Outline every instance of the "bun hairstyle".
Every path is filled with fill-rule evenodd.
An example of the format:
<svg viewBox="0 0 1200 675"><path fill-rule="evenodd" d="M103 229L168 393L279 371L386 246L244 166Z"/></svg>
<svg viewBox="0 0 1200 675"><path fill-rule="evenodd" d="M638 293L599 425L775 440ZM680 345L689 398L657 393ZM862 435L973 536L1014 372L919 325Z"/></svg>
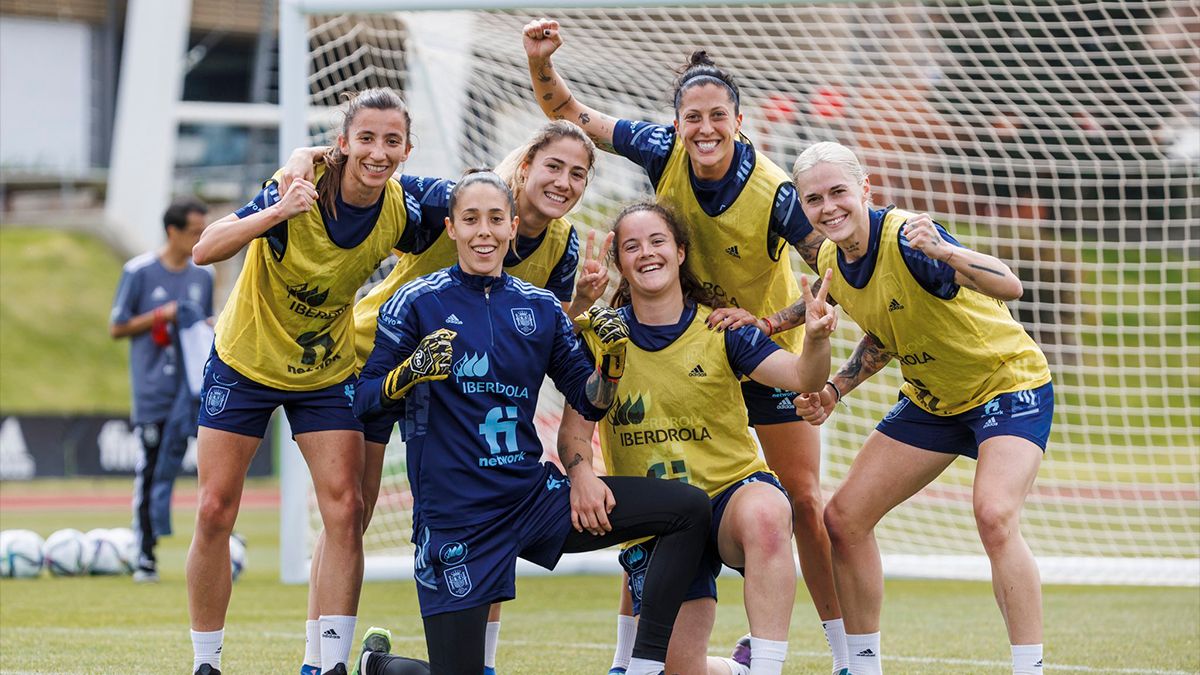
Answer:
<svg viewBox="0 0 1200 675"><path fill-rule="evenodd" d="M740 92L733 76L718 67L705 50L697 50L691 54L687 63L679 69L679 74L674 84L674 107L677 119L683 93L689 89L707 84L714 84L724 87L727 91L734 108L734 115L740 114Z"/></svg>
<svg viewBox="0 0 1200 675"><path fill-rule="evenodd" d="M509 208L509 217L516 214L516 203L511 190L506 182L498 175L489 169L483 168L470 168L465 171L462 177L451 190L448 200L448 208L451 220L455 218L457 200L462 190L472 185L479 184L485 184L491 186L506 198Z"/></svg>
<svg viewBox="0 0 1200 675"><path fill-rule="evenodd" d="M342 95L347 102L340 134L348 139L353 121L359 112L364 109L387 110L396 110L402 113L405 121L405 144L411 147L411 117L407 106L400 95L392 89L384 87L367 89L357 94L346 93ZM341 180L347 158L335 142L325 153L324 162L327 168L317 183L318 202L323 211L336 218L336 197L340 190Z"/></svg>
<svg viewBox="0 0 1200 675"><path fill-rule="evenodd" d="M724 306L713 291L702 283L691 269L688 256L690 249L690 236L673 212L661 205L651 202L638 202L625 207L616 217L612 230L615 234L609 255L619 271L622 271L619 254L620 228L625 218L633 214L645 212L653 213L663 220L677 245L684 250L685 257L679 271L679 278L684 298L714 308ZM622 277L610 303L611 307L620 307L631 303L631 293L628 281Z"/></svg>

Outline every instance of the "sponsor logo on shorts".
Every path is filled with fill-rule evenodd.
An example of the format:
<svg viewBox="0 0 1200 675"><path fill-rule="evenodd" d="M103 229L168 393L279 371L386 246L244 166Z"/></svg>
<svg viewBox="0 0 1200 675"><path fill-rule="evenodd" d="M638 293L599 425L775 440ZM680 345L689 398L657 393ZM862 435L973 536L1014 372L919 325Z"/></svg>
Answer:
<svg viewBox="0 0 1200 675"><path fill-rule="evenodd" d="M536 329L536 324L534 312L531 308L512 308L511 313L515 328L522 334L527 336L533 334Z"/></svg>
<svg viewBox="0 0 1200 675"><path fill-rule="evenodd" d="M468 547L464 542L448 542L442 546L439 551L439 557L442 563L446 565L455 565L464 562L467 557L468 551Z"/></svg>
<svg viewBox="0 0 1200 675"><path fill-rule="evenodd" d="M465 564L454 567L444 570L444 577L447 583L447 587L451 594L457 597L465 597L472 589L472 582Z"/></svg>
<svg viewBox="0 0 1200 675"><path fill-rule="evenodd" d="M225 408L229 394L229 389L223 386L214 385L209 388L205 398L205 410L209 416L215 416L222 412Z"/></svg>
<svg viewBox="0 0 1200 675"><path fill-rule="evenodd" d="M645 567L649 559L649 553L643 544L635 544L621 552L620 557L622 564L629 572L633 572Z"/></svg>

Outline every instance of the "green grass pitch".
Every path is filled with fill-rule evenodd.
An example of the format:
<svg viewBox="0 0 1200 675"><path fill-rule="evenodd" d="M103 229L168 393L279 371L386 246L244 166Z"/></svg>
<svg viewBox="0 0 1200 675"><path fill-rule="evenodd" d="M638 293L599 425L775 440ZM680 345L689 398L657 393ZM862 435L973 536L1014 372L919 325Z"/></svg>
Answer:
<svg viewBox="0 0 1200 675"><path fill-rule="evenodd" d="M0 580L0 673L186 673L191 657L183 566L194 512L182 508L175 514L177 533L161 545L162 584L135 586L128 577ZM1048 673L1200 673L1200 593L1198 589L1048 586L1044 592ZM940 581L888 581L883 618L885 666L888 673L1006 673L1009 657L1004 630L988 584ZM618 578L607 576L520 578L517 599L505 606L498 663L501 673L607 673L614 636ZM228 618L223 669L226 673L297 673L302 653L306 586L285 586L278 581L278 512L273 508L243 509L237 528L249 541L248 571L236 584ZM125 481L71 481L30 485L6 483L0 486L0 528L30 528L45 536L59 527L114 527L128 524L127 510L118 507L33 509L13 506L13 500L31 492L124 494ZM368 583L363 588L358 632L371 625L388 626L396 636L395 651L423 657L424 644L412 581ZM816 616L801 583L793 616L786 673L828 673L826 649ZM721 598L710 653L723 656L746 628L737 577L723 574L718 585ZM185 496L194 487L184 481L178 489Z"/></svg>

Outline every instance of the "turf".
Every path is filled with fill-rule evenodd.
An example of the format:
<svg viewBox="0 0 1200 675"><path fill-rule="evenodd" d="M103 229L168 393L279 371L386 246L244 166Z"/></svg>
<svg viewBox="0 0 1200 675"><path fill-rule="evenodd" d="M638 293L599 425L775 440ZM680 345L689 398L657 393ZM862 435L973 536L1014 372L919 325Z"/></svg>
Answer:
<svg viewBox="0 0 1200 675"><path fill-rule="evenodd" d="M127 578L0 580L0 673L45 673L184 672L191 660L183 566L193 513L182 509L176 515L177 534L161 546L162 584L137 587ZM1048 672L1180 672L1200 672L1200 594L1194 589L1047 586L1044 591ZM888 673L1008 673L1006 636L988 584L963 582L888 581L883 619L885 660ZM617 577L525 577L518 582L518 599L506 605L498 662L502 673L603 673L609 665L614 636ZM278 513L273 507L242 511L237 529L249 539L248 572L236 583L228 619L224 663L226 673L296 672L302 654L305 587L278 583ZM369 583L363 588L359 627L382 624L394 630L397 650L413 656L425 655L412 581ZM114 527L126 524L129 516L121 507L31 510L7 507L0 511L0 528L27 527L45 535L61 527ZM788 673L827 673L824 640L802 584L797 598L789 644ZM710 652L721 655L746 631L739 581L723 575L718 586L721 599ZM125 483L110 481L69 481L28 485L2 484L0 496L8 500L27 492L124 493ZM192 486L183 482L178 490L185 495Z"/></svg>
<svg viewBox="0 0 1200 675"><path fill-rule="evenodd" d="M123 261L105 244L92 236L69 232L4 227L0 232L0 374L0 411L6 413L127 413L130 406L127 341L111 339L108 332L108 319Z"/></svg>

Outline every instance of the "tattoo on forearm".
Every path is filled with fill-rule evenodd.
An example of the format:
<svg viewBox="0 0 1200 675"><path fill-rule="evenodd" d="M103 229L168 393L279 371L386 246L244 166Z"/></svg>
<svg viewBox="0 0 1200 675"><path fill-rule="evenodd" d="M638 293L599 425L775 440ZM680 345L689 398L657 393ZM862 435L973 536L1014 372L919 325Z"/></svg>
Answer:
<svg viewBox="0 0 1200 675"><path fill-rule="evenodd" d="M554 68L547 62L539 67L538 71L536 76L539 82L546 83L550 82L553 78L545 72Z"/></svg>
<svg viewBox="0 0 1200 675"><path fill-rule="evenodd" d="M598 408L606 408L610 407L615 397L616 388L618 383L609 380L597 369L589 378L586 383L585 392L589 402L594 406Z"/></svg>
<svg viewBox="0 0 1200 675"><path fill-rule="evenodd" d="M884 367L891 358L882 348L875 339L869 335L865 335L856 347L849 360L838 370L836 377L852 385L841 388L843 396L853 388L873 375Z"/></svg>
<svg viewBox="0 0 1200 675"><path fill-rule="evenodd" d="M557 112L561 109L566 106L574 100L572 95L569 94L566 100L561 103L552 109L552 112ZM546 97L549 98L549 95Z"/></svg>
<svg viewBox="0 0 1200 675"><path fill-rule="evenodd" d="M548 101L553 98L553 92L549 92L545 94L543 94L542 98L544 101Z"/></svg>
<svg viewBox="0 0 1200 675"><path fill-rule="evenodd" d="M804 300L800 300L795 303L779 311L777 315L782 326L793 327L804 323L806 314L806 304Z"/></svg>
<svg viewBox="0 0 1200 675"><path fill-rule="evenodd" d="M1003 278L1007 276L1004 271L999 270L985 266L971 263L972 264L967 265L971 268L986 272Z"/></svg>
<svg viewBox="0 0 1200 675"><path fill-rule="evenodd" d="M813 270L817 272L818 256L819 250L822 244L825 240L825 237L814 231L807 237L796 245L796 248L803 261Z"/></svg>
<svg viewBox="0 0 1200 675"><path fill-rule="evenodd" d="M587 125L590 121L590 115L585 112L581 112L578 117L582 125Z"/></svg>
<svg viewBox="0 0 1200 675"><path fill-rule="evenodd" d="M565 469L568 471L583 462L584 460L583 456L580 453L576 452L573 458L565 465Z"/></svg>

